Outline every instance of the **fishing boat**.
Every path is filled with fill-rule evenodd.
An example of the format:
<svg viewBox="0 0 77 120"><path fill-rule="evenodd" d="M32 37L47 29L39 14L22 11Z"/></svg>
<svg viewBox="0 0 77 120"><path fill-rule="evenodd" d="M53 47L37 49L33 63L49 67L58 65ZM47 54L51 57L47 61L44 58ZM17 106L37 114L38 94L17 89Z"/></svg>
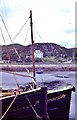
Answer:
<svg viewBox="0 0 77 120"><path fill-rule="evenodd" d="M29 84L28 86L22 87L19 86L18 89L7 91L9 90L0 90L0 103L2 103L2 115L0 116L0 120L63 120L69 120L69 113L70 105L71 95L72 91L75 91L75 87L73 85L65 83L67 84L61 88L57 89L53 89L53 83L51 83L52 89L46 84L42 85L43 86L38 86L36 82L35 69L34 54L34 48L33 31L32 13L31 9L30 12L30 17L29 15L30 20L31 34L32 48L32 52L33 70L33 75L32 80L33 78L33 83ZM24 74L23 77L25 77Z"/></svg>

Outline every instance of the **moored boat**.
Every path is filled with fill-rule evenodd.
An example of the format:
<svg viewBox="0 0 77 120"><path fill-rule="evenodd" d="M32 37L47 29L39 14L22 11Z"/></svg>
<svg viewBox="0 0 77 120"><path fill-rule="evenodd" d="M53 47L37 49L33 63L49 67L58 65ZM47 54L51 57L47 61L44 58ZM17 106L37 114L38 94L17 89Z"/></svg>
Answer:
<svg viewBox="0 0 77 120"><path fill-rule="evenodd" d="M1 120L34 120L59 120L69 120L69 113L70 105L71 95L72 91L75 91L75 87L69 84L64 84L66 85L59 89L52 89L47 86L48 85L42 86L37 86L35 75L35 71L34 54L34 49L33 32L33 28L32 15L32 11L30 11L30 17L29 15L30 20L31 32L32 50L32 54L33 68L33 85L31 84L30 86L30 84L26 87L27 86L20 88L18 85L18 89L13 91L14 90L7 91L3 91L1 92L2 96L0 98L0 102L2 102L2 115L0 119Z"/></svg>
<svg viewBox="0 0 77 120"><path fill-rule="evenodd" d="M20 92L19 94L19 91L15 93L15 91L11 96L10 94L7 96L0 98L0 102L2 99L2 111L4 118L3 116L3 120L16 120L14 119L19 120L26 119L35 120L39 118L41 120L42 117L42 120L53 120L51 119L55 120L59 119L59 120L63 119L64 120L69 120L69 110L70 106L71 92L74 91L74 87L71 85L69 85L61 89L55 90L54 90L49 89L48 91L46 87L40 87L32 90ZM8 110L9 105L10 107Z"/></svg>
<svg viewBox="0 0 77 120"><path fill-rule="evenodd" d="M38 74L42 74L43 72L43 70L41 69L39 69L35 72Z"/></svg>

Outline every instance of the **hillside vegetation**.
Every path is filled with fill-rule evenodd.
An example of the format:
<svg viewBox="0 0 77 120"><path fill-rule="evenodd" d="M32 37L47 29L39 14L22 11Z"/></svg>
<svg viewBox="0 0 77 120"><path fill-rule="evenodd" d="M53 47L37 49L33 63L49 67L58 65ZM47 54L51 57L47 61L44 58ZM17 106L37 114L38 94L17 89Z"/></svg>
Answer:
<svg viewBox="0 0 77 120"><path fill-rule="evenodd" d="M71 60L72 62L76 60L77 60L77 48L71 48L69 49L53 43L38 43L34 44L34 50L41 50L43 53L43 57L42 59L38 58L34 60L37 62L49 62L53 63L62 62L66 62ZM9 44L11 45L1 46L0 47L2 47L2 51L0 51L0 54L2 54L2 60L10 60L10 62L17 62L15 63L20 62L29 62L33 61L31 59L31 45L25 46L18 44Z"/></svg>

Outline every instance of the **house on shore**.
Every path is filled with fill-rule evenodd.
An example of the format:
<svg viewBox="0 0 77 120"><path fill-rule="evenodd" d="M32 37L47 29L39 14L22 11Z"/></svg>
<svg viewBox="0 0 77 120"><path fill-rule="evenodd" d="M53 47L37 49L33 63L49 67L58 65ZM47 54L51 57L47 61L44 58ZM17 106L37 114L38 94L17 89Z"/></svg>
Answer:
<svg viewBox="0 0 77 120"><path fill-rule="evenodd" d="M34 53L34 57L37 58L43 58L43 52L39 50L35 50Z"/></svg>

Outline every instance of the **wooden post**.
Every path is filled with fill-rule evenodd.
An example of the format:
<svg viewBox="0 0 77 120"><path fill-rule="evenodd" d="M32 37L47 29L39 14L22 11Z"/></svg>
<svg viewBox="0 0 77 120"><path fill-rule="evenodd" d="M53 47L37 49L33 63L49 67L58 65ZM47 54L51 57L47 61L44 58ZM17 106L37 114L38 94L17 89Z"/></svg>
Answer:
<svg viewBox="0 0 77 120"><path fill-rule="evenodd" d="M48 113L47 112L47 86L46 88L45 86L41 88L41 92L40 105L40 111L42 118L42 120L50 120L49 117Z"/></svg>

